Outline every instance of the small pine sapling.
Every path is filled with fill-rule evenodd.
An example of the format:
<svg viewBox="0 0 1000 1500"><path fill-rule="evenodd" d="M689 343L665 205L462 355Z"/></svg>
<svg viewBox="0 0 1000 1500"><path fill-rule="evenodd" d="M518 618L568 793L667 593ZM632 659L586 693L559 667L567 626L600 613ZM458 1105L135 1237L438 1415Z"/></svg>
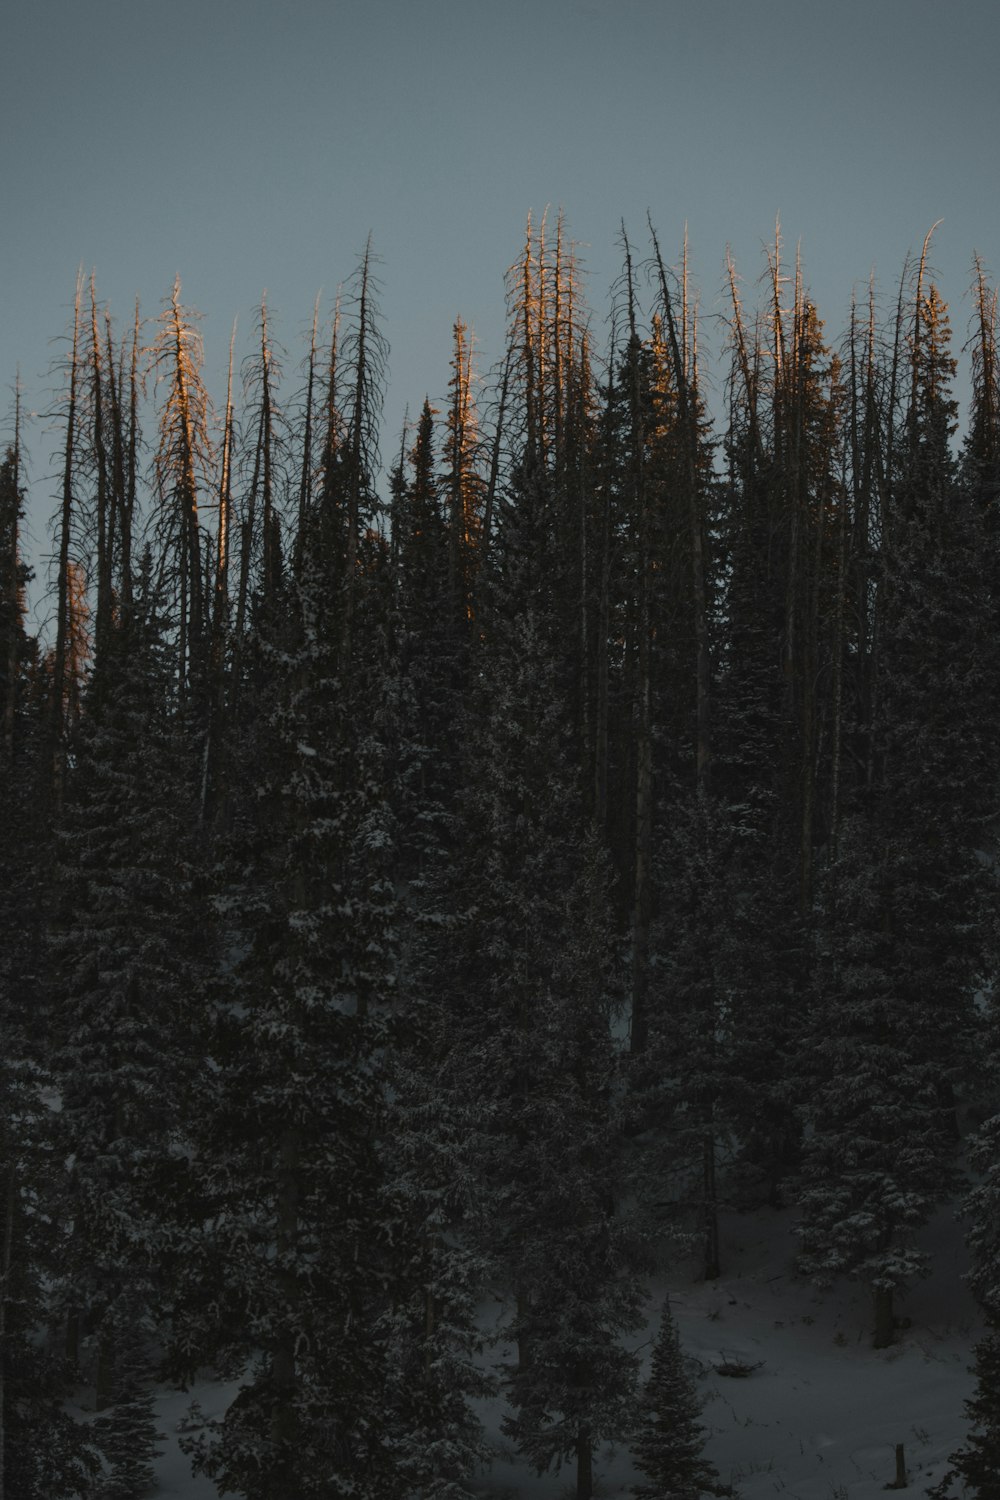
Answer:
<svg viewBox="0 0 1000 1500"><path fill-rule="evenodd" d="M650 1375L642 1393L638 1426L632 1442L632 1456L647 1482L633 1487L633 1494L640 1500L698 1500L705 1494L724 1495L717 1471L703 1456L705 1432L699 1419L700 1401L684 1366L677 1330L666 1297L652 1359Z"/></svg>

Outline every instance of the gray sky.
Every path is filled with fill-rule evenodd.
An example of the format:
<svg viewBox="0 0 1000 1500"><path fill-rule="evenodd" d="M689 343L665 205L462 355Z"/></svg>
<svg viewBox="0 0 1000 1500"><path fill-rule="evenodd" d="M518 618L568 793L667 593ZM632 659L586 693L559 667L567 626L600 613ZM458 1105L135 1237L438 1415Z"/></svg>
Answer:
<svg viewBox="0 0 1000 1500"><path fill-rule="evenodd" d="M588 291L600 343L610 284L619 270L618 221L644 246L648 208L669 258L677 257L687 221L708 351L722 342L710 316L719 308L727 243L751 293L779 212L787 257L800 242L806 279L831 337L841 335L854 286L864 291L871 270L888 301L905 257L939 218L932 257L960 345L965 339L971 254L1000 270L996 61L1000 51L1000 6L991 0L743 0L33 0L24 0L4 17L0 247L0 422L11 409L18 364L28 411L45 409L52 383L46 372L67 324L77 267L96 268L98 293L124 319L138 294L145 315L154 317L179 272L185 302L203 311L208 380L219 403L232 317L248 338L263 288L292 374L318 290L327 310L371 232L381 264L383 326L392 350L382 456L395 454L403 411L446 392L452 320L460 314L476 330L483 373L501 351L504 271L519 252L527 210L561 209L590 271ZM41 549L58 484L49 458L59 439L38 420L30 433L31 525Z"/></svg>

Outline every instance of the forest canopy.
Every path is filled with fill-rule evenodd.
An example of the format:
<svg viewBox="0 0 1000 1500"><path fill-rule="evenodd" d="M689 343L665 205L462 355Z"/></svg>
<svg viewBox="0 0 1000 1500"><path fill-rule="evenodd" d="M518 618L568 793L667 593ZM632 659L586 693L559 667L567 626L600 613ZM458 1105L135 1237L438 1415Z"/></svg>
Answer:
<svg viewBox="0 0 1000 1500"><path fill-rule="evenodd" d="M511 1357L499 1372L510 1442L539 1470L570 1460L586 1500L600 1443L632 1441L651 1480L695 1497L714 1488L668 1312L644 1399L628 1335L639 1325L643 1279L669 1252L708 1280L722 1274L721 1206L795 1205L798 1269L820 1282L851 1276L871 1290L874 1345L894 1341L900 1299L929 1268L918 1230L957 1186L962 1140L978 1126L983 1173L971 1203L975 1287L992 1329L1000 1316L995 1225L996 1044L994 855L1000 652L1000 413L995 286L974 260L967 344L972 396L960 444L950 315L923 251L904 266L887 316L871 288L834 340L776 238L754 307L729 263L723 373L707 401L687 252L671 267L651 226L640 249L624 231L606 348L597 348L575 252L563 222L531 225L506 282L507 344L495 370L477 372L471 327L455 320L447 395L388 440L380 433L388 354L370 245L295 374L262 301L253 346L216 406L205 385L198 321L176 284L155 320L116 325L91 282L78 282L59 404L60 476L48 639L28 631L21 420L0 470L0 787L7 835L1 873L7 937L0 960L1 1475L13 1500L141 1494L150 1474L150 1385L208 1368L244 1377L230 1411L189 1440L195 1466L246 1500L458 1498L486 1453L474 1403L492 1386L476 1302L499 1294ZM71 1383L91 1388L99 1422L74 1425L62 1403ZM989 1432L955 1460L971 1485L976 1479ZM997 1366L994 1335L979 1348L983 1382ZM396 453L382 485L379 445Z"/></svg>

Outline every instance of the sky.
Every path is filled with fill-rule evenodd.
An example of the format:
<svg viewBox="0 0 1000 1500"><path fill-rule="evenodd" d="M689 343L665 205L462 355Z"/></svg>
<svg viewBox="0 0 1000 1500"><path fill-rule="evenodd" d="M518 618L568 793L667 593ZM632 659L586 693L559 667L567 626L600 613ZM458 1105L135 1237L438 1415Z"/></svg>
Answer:
<svg viewBox="0 0 1000 1500"><path fill-rule="evenodd" d="M246 352L263 290L293 389L317 293L327 314L372 234L391 361L381 452L392 461L406 410L445 398L454 318L473 325L484 377L503 349L503 275L523 244L526 214L562 213L585 265L598 345L621 260L620 221L643 251L649 211L668 261L678 259L686 225L707 358L723 349L724 265L729 246L751 301L779 215L785 256L801 251L805 281L833 340L843 333L853 291L866 296L870 273L889 303L905 259L939 218L931 259L960 345L966 334L972 254L1000 270L996 63L1000 50L1000 6L987 0L691 0L281 0L32 0L7 11L0 105L0 433L10 438L18 370L28 414L29 528L40 559L57 493L59 429L43 417L52 404L78 267L96 273L98 296L126 321L138 295L144 315L155 318L179 273L184 302L202 312L208 385L221 406L231 323L239 318L238 353Z"/></svg>

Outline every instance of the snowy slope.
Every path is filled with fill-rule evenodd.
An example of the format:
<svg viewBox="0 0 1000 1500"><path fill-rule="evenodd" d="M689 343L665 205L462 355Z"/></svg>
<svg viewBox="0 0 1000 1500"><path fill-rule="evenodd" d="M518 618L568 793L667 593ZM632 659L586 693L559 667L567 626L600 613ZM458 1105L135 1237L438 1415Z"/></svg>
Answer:
<svg viewBox="0 0 1000 1500"><path fill-rule="evenodd" d="M682 1343L705 1400L703 1419L709 1434L707 1452L722 1476L746 1500L875 1500L895 1476L895 1444L904 1443L910 1494L918 1497L948 1466L947 1457L965 1437L963 1403L974 1385L967 1369L981 1326L975 1304L960 1278L966 1266L962 1230L946 1210L928 1226L924 1241L934 1254L934 1274L913 1290L899 1312L911 1321L891 1350L870 1349L870 1304L862 1289L845 1283L823 1293L796 1277L790 1265L795 1245L791 1211L729 1216L724 1223L724 1276L716 1283L694 1283L679 1270L651 1288L648 1329L635 1343L648 1351L664 1291L669 1291ZM237 1387L205 1384L188 1393L162 1392L159 1404L161 1430L169 1435L159 1467L161 1500L214 1500L214 1486L191 1477L187 1459L178 1450L176 1429L192 1399L198 1398L207 1416L221 1414ZM483 1407L483 1416L501 1452L491 1471L476 1482L483 1497L562 1500L575 1492L570 1469L537 1477L516 1461L498 1433L502 1406L498 1400ZM608 1500L624 1500L637 1477L625 1449L606 1449L597 1457L597 1494ZM726 1378L714 1368L727 1361L757 1366L746 1378Z"/></svg>

